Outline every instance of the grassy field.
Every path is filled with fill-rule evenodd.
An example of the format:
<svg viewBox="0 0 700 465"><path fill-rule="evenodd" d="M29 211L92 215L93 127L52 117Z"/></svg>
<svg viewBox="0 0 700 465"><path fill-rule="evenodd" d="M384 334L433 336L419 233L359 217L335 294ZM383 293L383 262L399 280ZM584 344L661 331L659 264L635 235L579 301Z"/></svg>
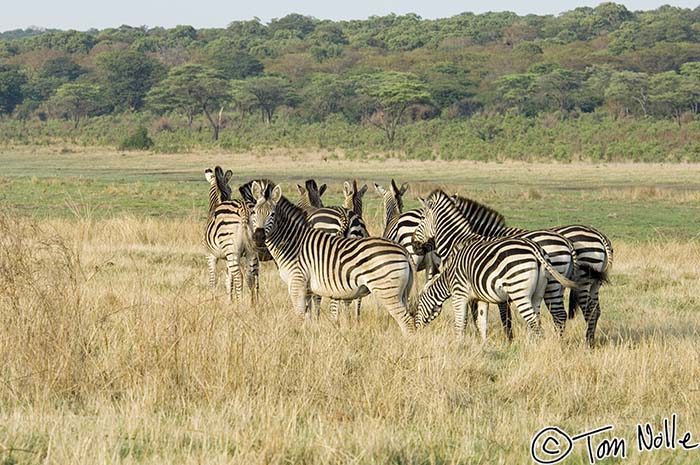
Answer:
<svg viewBox="0 0 700 465"><path fill-rule="evenodd" d="M678 438L688 430L700 438L700 334L700 165L477 164L468 162L346 161L324 153L190 154L127 154L50 146L30 151L0 150L0 464L130 463L401 464L530 464L530 441L538 430L555 424L572 435L611 424L614 430L596 438L617 436L627 439L626 459L604 459L597 463L700 464L698 450L637 451L637 424L650 422L656 432L673 413L678 414ZM208 188L202 171L215 163L234 170L234 183L259 175L278 180L289 197L296 199L294 184L311 176L329 184L328 204L340 203L342 181L351 177L387 185L391 177L411 183L409 208L417 203L412 196L440 187L479 199L501 210L512 225L530 227L582 222L608 232L616 249L612 283L601 291L602 312L596 349L588 350L583 341L584 325L580 315L568 325L563 340L555 336L548 313L544 312L545 338L528 342L521 319L515 317L516 342L507 344L493 311L488 344L482 345L475 336L455 341L450 310L413 338L403 339L393 319L369 297L360 322L344 317L335 325L323 311L319 322L301 323L292 317L286 291L272 264L262 266L260 306L226 303L222 282L213 296L208 287L201 236ZM379 197L370 189L364 210L372 233L381 231ZM563 464L589 464L585 441L578 441Z"/></svg>

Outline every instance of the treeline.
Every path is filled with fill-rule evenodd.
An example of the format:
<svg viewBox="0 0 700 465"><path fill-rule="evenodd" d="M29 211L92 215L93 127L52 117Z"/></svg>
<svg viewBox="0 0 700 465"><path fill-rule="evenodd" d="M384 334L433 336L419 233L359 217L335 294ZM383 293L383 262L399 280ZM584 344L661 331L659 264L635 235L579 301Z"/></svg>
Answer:
<svg viewBox="0 0 700 465"><path fill-rule="evenodd" d="M316 127L333 127L379 134L375 148L410 150L413 136L400 127L409 123L416 131L442 124L462 128L488 144L507 133L503 121L517 119L550 126L556 122L571 126L581 118L604 127L637 120L650 125L672 120L677 127L696 122L700 106L700 7L693 10L665 6L653 11L631 12L619 4L605 3L595 8L578 8L555 17L507 13L465 14L427 21L415 15L372 17L366 20L330 21L294 14L264 24L257 20L234 22L224 29L122 27L97 31L16 30L0 34L0 115L4 116L5 134L13 140L27 135L13 135L14 121L29 125L36 134L54 134L56 121L72 121L63 132L75 139L87 125L117 132L106 139L125 137L119 117L147 126L155 140L200 140L203 127L213 141L228 133L227 141L247 139L244 131L276 133L275 126L284 126L286 134L304 134ZM443 141L433 140L433 156L446 156L439 147ZM360 147L363 143L339 142L340 148ZM178 136L159 136L163 132Z"/></svg>

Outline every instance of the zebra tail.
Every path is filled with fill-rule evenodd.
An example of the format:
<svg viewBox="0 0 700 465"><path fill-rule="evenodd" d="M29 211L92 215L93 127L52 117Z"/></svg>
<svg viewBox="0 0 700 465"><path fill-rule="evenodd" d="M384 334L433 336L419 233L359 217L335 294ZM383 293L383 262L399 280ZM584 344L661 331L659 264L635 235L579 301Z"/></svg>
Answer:
<svg viewBox="0 0 700 465"><path fill-rule="evenodd" d="M530 239L526 239L533 247L533 249L537 258L543 265L553 278L566 288L577 289L584 287L587 284L580 283L569 279L563 275L553 267L547 255L539 245Z"/></svg>
<svg viewBox="0 0 700 465"><path fill-rule="evenodd" d="M576 308L577 310L578 304L578 294L577 290L573 289L572 289L569 296L568 309L568 319L572 319L575 318Z"/></svg>
<svg viewBox="0 0 700 465"><path fill-rule="evenodd" d="M603 272L606 272L611 269L613 262L613 251L612 244L608 237L602 234L601 236L606 253L607 258L605 268L604 266ZM607 282L607 278L603 282Z"/></svg>
<svg viewBox="0 0 700 465"><path fill-rule="evenodd" d="M409 286L407 286L408 292L406 300L409 308L409 312L412 317L415 317L417 310L418 306L418 302L420 290L418 287L418 276L415 264L411 256L407 251L406 256L408 260L410 268L410 278L411 282Z"/></svg>

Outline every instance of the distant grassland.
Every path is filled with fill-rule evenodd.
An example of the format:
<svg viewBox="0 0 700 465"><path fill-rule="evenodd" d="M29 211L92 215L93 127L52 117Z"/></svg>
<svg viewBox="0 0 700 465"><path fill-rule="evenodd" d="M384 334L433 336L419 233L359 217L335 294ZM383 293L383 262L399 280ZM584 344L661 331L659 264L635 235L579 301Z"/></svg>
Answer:
<svg viewBox="0 0 700 465"><path fill-rule="evenodd" d="M205 218L208 186L203 177L204 168L219 164L234 171L233 185L238 185L254 177L269 177L282 184L286 195L297 199L296 185L311 176L330 185L324 201L336 205L342 201L342 182L354 178L371 186L365 198L365 214L380 219L382 207L371 182L387 185L392 178L412 185L406 200L407 208L418 206L414 196L428 194L433 188L441 187L486 203L504 214L511 225L529 228L576 222L598 226L611 236L633 240L697 238L700 231L700 165L676 164L550 164L451 162L438 161L374 160L353 161L333 159L326 154L284 150L233 155L210 152L199 154L133 154L78 148L70 150L48 149L0 153L0 201L34 217L70 217L76 215L98 219L127 214L163 218Z"/></svg>
<svg viewBox="0 0 700 465"><path fill-rule="evenodd" d="M679 415L679 433L700 434L700 318L700 165L610 165L334 160L321 153L279 152L239 154L132 154L53 148L0 154L0 464L348 464L528 464L531 437L544 426L557 425L572 434L611 424L614 435L628 440L628 460L606 460L598 463L698 464L697 451L636 452L636 423L651 422L656 431L673 412ZM411 338L403 339L396 324L371 296L365 299L359 323L344 315L337 324L330 320L325 301L319 322L303 323L292 317L286 289L272 263L261 266L261 305L250 309L247 289L242 303L227 304L221 282L213 295L208 286L202 238L208 187L202 170L217 164L234 171L234 185L260 175L279 181L290 198L297 199L295 184L311 176L329 184L328 204L340 203L342 181L350 178L387 185L392 177L411 184L407 204L438 186L473 197L502 211L510 224L531 227L577 222L590 224L611 235L616 250L611 284L602 289L597 349L589 350L583 342L585 329L581 315L568 323L563 340L556 336L547 310L543 310L544 339L529 342L522 319L515 317L515 342L506 343L495 310L491 314L488 343L483 346L474 333L461 342L453 337L451 304L432 325ZM369 230L378 234L383 220L378 197L371 189L365 197ZM584 445L578 442L565 465L589 464Z"/></svg>

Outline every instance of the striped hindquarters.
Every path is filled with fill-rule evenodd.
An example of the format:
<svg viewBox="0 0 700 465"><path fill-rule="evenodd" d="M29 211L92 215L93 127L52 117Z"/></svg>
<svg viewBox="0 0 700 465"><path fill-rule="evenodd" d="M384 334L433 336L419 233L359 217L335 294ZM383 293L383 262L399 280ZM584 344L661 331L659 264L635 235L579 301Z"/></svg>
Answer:
<svg viewBox="0 0 700 465"><path fill-rule="evenodd" d="M589 266L595 270L605 274L611 267L613 262L613 249L610 240L601 232L591 227L583 225L569 225L559 227L551 228L551 230L556 232L567 238L573 244L577 254L577 259L579 264Z"/></svg>
<svg viewBox="0 0 700 465"><path fill-rule="evenodd" d="M222 258L231 253L242 248L245 234L245 227L247 227L247 215L245 207L242 201L237 200L223 202L217 206L209 216L205 230L205 243L211 253L219 258Z"/></svg>
<svg viewBox="0 0 700 465"><path fill-rule="evenodd" d="M517 306L519 299L530 298L533 284L532 275L539 270L540 264L533 250L533 246L526 241L518 238L505 238L498 240L474 242L468 245L457 249L457 256L451 262L455 268L453 272L456 285L470 285L477 300L492 303L499 303L510 297ZM515 285L519 291L513 295L506 296L502 291L505 284Z"/></svg>

